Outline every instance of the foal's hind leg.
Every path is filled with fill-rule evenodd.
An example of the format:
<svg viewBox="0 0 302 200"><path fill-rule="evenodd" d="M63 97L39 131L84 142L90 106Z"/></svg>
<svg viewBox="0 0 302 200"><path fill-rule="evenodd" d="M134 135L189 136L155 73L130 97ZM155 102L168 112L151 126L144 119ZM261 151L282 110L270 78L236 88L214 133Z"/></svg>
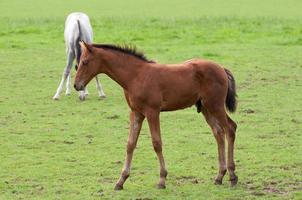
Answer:
<svg viewBox="0 0 302 200"><path fill-rule="evenodd" d="M222 111L215 111L210 112L207 108L203 107L202 106L201 110L205 117L207 122L211 128L214 136L216 140L218 147L218 151L219 171L217 176L215 179L215 184L216 184L220 185L227 170L226 164L225 153L225 141L224 126L226 126L226 122L225 115Z"/></svg>
<svg viewBox="0 0 302 200"><path fill-rule="evenodd" d="M235 173L235 169L234 154L234 148L235 134L237 126L235 122L228 116L227 116L229 128L229 132L228 130L226 137L228 142L228 155L227 166L230 178L231 184L233 186L237 184L238 180L238 178Z"/></svg>
<svg viewBox="0 0 302 200"><path fill-rule="evenodd" d="M67 78L70 73L71 67L72 67L72 63L75 57L73 52L70 50L68 50L67 53L67 64L63 72L62 78L58 88L56 92L56 93L53 98L54 100L58 100L61 92L63 88L64 84L64 82L65 82Z"/></svg>
<svg viewBox="0 0 302 200"><path fill-rule="evenodd" d="M142 123L144 119L144 116L139 113L132 111L130 115L130 130L128 138L127 148L127 152L125 162L124 167L122 171L121 175L118 181L115 186L115 190L119 190L123 189L123 185L125 181L126 181L130 174L130 168L132 160L134 150L136 146L139 133L141 129Z"/></svg>

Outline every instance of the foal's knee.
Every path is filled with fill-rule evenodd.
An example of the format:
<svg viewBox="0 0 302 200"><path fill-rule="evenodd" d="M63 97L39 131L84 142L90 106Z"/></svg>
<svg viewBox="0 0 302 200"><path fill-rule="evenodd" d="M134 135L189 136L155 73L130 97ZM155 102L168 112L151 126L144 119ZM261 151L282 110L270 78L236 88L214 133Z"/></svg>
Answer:
<svg viewBox="0 0 302 200"><path fill-rule="evenodd" d="M162 145L161 141L157 140L152 140L153 147L155 152L158 153L162 152Z"/></svg>
<svg viewBox="0 0 302 200"><path fill-rule="evenodd" d="M135 143L133 142L128 142L127 147L127 153L129 154L133 153L135 147Z"/></svg>
<svg viewBox="0 0 302 200"><path fill-rule="evenodd" d="M121 176L126 180L130 175L130 170L123 170Z"/></svg>

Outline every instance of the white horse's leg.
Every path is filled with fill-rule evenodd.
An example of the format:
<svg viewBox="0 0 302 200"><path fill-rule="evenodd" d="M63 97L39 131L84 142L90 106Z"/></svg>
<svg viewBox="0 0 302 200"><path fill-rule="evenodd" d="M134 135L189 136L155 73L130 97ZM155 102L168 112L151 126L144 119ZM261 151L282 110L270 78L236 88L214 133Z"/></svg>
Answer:
<svg viewBox="0 0 302 200"><path fill-rule="evenodd" d="M106 96L102 88L102 86L98 79L98 76L95 77L96 81L96 87L98 91L99 97L101 98L105 98Z"/></svg>
<svg viewBox="0 0 302 200"><path fill-rule="evenodd" d="M88 97L88 91L86 86L85 89L80 91L79 92L79 99L82 101L84 101L86 97L87 95Z"/></svg>
<svg viewBox="0 0 302 200"><path fill-rule="evenodd" d="M87 87L86 86L84 92L85 90L85 96L88 96L89 94Z"/></svg>
<svg viewBox="0 0 302 200"><path fill-rule="evenodd" d="M71 75L70 72L67 78L66 85L66 95L70 95L71 91Z"/></svg>
<svg viewBox="0 0 302 200"><path fill-rule="evenodd" d="M79 90L79 99L82 101L84 101L86 96L85 95L85 90L81 90L80 92Z"/></svg>
<svg viewBox="0 0 302 200"><path fill-rule="evenodd" d="M54 100L58 100L61 92L63 88L64 84L64 83L66 80L70 72L74 58L74 57L73 53L69 50L68 49L67 58L67 64L63 72L62 78L58 88L56 92L56 93L53 98Z"/></svg>

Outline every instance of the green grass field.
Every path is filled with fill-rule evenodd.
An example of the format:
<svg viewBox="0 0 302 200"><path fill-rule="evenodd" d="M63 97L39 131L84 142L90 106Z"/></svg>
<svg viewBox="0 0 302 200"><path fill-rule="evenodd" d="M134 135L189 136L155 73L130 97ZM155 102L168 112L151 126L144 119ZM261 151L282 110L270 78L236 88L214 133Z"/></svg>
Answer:
<svg viewBox="0 0 302 200"><path fill-rule="evenodd" d="M1 0L0 5L0 78L1 82L0 103L0 199L184 199L302 199L302 92L302 2L298 0L261 0L249 1L245 0L181 1L162 1L158 0L128 1L117 0L111 1L67 1ZM144 124L134 156L131 174L122 191L113 191L114 185L119 176L123 165L128 131L128 116L129 110L124 99L122 89L104 74L100 76L107 98L103 100L98 100L94 81L89 86L90 94L86 102L80 102L74 89L71 96L62 95L60 101L53 101L52 97L57 89L66 60L63 34L65 18L70 11L84 11L90 16L95 33L94 41L100 43L134 44L150 58L162 63L176 63L195 57L210 59L222 64L232 71L236 79L239 99L238 111L231 115L238 125L235 155L239 180L237 187L230 188L227 175L222 186L215 186L213 180L217 172L217 149L215 140L202 115L196 113L195 107L175 112L161 113L161 126L164 145L164 153L169 173L166 190L158 190L155 186L158 180L159 166L156 156L153 150L147 124Z"/></svg>

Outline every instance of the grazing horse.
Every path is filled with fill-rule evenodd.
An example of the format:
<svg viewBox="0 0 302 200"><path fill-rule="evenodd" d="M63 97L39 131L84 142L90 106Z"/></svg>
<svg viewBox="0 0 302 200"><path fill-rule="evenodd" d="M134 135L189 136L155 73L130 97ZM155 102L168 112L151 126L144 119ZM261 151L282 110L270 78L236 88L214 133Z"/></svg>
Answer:
<svg viewBox="0 0 302 200"><path fill-rule="evenodd" d="M234 149L235 133L237 125L228 115L226 111L234 112L236 108L236 98L235 81L231 72L224 68L213 62L200 59L192 59L180 64L161 64L148 60L143 54L138 52L133 48L102 44L88 44L82 41L80 43L83 52L81 56L78 70L76 74L74 86L76 90L82 90L93 77L100 73L105 73L122 87L123 87L126 100L131 110L130 115L130 130L127 147L125 163L120 177L115 187L116 190L123 189L123 185L130 173L130 168L134 150L136 146L143 120L147 118L152 140L153 146L159 160L160 168L160 176L158 188L165 188L165 182L167 174L164 158L162 151L162 143L160 129L160 121L159 116L161 111L172 111L189 107L195 104L198 112L202 112L213 133L218 145L219 172L215 180L215 184L222 184L222 180L227 170L228 170L232 187L237 184L238 179L235 173L235 166L233 153ZM227 163L225 153L225 137L228 143Z"/></svg>
<svg viewBox="0 0 302 200"><path fill-rule="evenodd" d="M93 38L93 34L92 29L89 18L86 14L82 13L71 13L67 18L65 24L65 28L64 35L66 47L67 59L67 64L63 72L62 78L56 93L53 98L54 100L58 100L64 85L64 83L67 79L66 86L66 95L70 95L71 89L71 78L70 71L75 57L78 65L81 53L81 49L79 45L79 41L82 40L86 42L91 43ZM99 95L100 99L105 97L102 87L98 80L96 75L96 86L98 90ZM84 100L86 95L88 95L88 91L86 88L82 91L80 91L79 99ZM77 65L75 67L77 70Z"/></svg>

